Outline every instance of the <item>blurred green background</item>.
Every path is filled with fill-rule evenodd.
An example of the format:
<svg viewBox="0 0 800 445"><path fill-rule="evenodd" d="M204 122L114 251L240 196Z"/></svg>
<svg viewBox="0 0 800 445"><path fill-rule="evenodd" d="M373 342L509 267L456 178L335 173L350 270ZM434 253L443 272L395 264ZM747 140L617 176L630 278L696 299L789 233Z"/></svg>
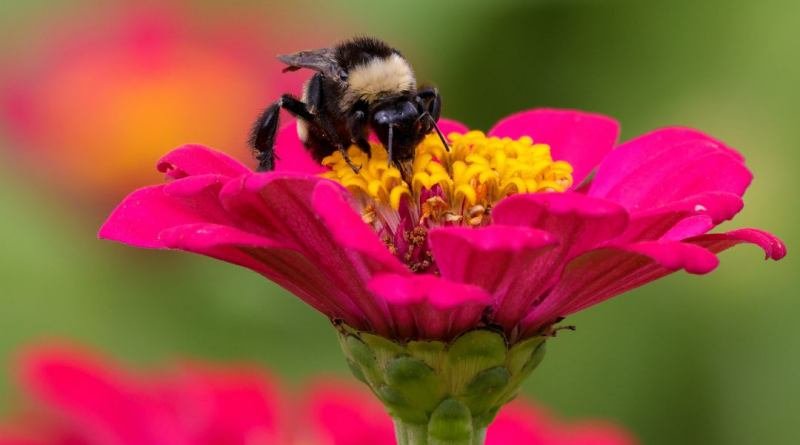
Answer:
<svg viewBox="0 0 800 445"><path fill-rule="evenodd" d="M800 348L797 261L793 251L800 237L797 186L790 176L798 170L800 131L800 3L792 0L740 1L559 1L433 2L414 0L383 3L339 0L320 5L307 0L288 5L240 1L225 6L212 1L175 3L176 10L206 23L243 14L258 24L256 38L282 37L276 51L251 54L254 59L271 59L277 50L290 51L295 40L321 44L356 34L372 34L390 41L413 61L419 78L436 82L445 97L444 113L477 128L488 128L495 120L520 109L539 106L580 108L612 115L622 123L624 140L660 126L679 124L699 128L737 147L756 175L735 225L761 227L782 236L791 254L779 263L766 263L752 246L723 253L721 267L709 277L678 274L569 318L579 330L562 334L549 344L548 357L524 390L566 417L608 417L628 427L646 444L788 444L800 441ZM294 382L323 371L347 372L328 321L279 288L248 271L200 257L170 252L140 251L94 239L99 223L126 190L101 190L95 197L75 192L67 182L81 178L54 179L64 156L81 158L80 152L61 153L57 139L34 149L7 127L0 137L0 291L0 408L8 411L19 397L9 371L20 346L43 339L64 338L93 346L130 363L143 365L183 356L258 361ZM31 0L0 3L0 25L9 35L0 44L0 69L8 71L39 64L53 23L75 21L90 29L97 3ZM76 101L74 112L91 126L93 114ZM246 134L250 121L232 130ZM264 105L274 98L266 95L257 99Z"/></svg>

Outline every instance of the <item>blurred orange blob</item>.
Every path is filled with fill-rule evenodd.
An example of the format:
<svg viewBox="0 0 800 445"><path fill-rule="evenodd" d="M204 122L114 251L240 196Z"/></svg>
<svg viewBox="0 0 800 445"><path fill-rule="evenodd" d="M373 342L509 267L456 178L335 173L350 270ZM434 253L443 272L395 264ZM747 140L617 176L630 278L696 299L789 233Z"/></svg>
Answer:
<svg viewBox="0 0 800 445"><path fill-rule="evenodd" d="M226 150L232 155L251 164L247 141L250 126L260 111L283 92L296 91L304 75L282 73L275 54L298 49L304 45L296 40L282 44L271 35L279 25L278 18L260 18L257 25L253 14L243 13L237 20L202 17L170 8L123 9L79 14L79 19L62 19L44 33L42 49L18 48L13 60L2 63L11 73L0 75L0 113L4 136L31 161L36 173L92 200L113 198L131 187L159 180L153 168L158 158L170 149L189 142L200 143Z"/></svg>

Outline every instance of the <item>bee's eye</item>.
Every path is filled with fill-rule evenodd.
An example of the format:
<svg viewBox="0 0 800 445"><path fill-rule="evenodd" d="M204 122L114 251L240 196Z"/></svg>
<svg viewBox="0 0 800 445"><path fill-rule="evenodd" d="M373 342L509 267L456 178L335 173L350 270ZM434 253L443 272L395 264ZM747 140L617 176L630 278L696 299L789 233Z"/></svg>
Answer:
<svg viewBox="0 0 800 445"><path fill-rule="evenodd" d="M416 117L418 114L417 108L409 101L407 101L403 103L402 111L401 112L404 118L412 117Z"/></svg>
<svg viewBox="0 0 800 445"><path fill-rule="evenodd" d="M390 123L391 119L391 114L389 111L385 110L379 110L381 111L377 111L374 115L374 122L380 125L386 125Z"/></svg>

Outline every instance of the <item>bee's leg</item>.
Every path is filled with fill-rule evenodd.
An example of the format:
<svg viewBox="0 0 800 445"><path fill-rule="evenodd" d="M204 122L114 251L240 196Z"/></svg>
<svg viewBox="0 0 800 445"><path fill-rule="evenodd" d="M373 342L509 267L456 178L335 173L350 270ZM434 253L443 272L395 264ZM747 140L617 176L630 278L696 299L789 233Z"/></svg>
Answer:
<svg viewBox="0 0 800 445"><path fill-rule="evenodd" d="M274 169L274 162L275 158L274 147L275 139L279 122L279 113L281 108L285 109L296 117L310 122L314 117L308 110L303 102L290 95L287 94L267 108L255 122L251 135L250 144L259 163L257 169L259 171L270 171Z"/></svg>
<svg viewBox="0 0 800 445"><path fill-rule="evenodd" d="M312 121L317 120L315 116L308 108L307 104L293 96L285 93L280 100L281 107L297 118L307 121Z"/></svg>
<svg viewBox="0 0 800 445"><path fill-rule="evenodd" d="M449 145L445 137L439 128L437 122L440 117L442 101L437 89L433 87L424 87L418 91L416 99L418 106L421 110L419 119L426 119L430 125L425 127L428 131L426 133L433 129L436 131L446 150L450 151Z"/></svg>
<svg viewBox="0 0 800 445"><path fill-rule="evenodd" d="M393 159L394 159L393 154L393 125L390 124L388 127L388 142L387 146L388 162L390 166Z"/></svg>
<svg viewBox="0 0 800 445"><path fill-rule="evenodd" d="M442 101L438 91L435 87L423 87L418 91L417 96L418 101L420 101L422 105L423 111L428 112L435 121L438 121L440 117Z"/></svg>
<svg viewBox="0 0 800 445"><path fill-rule="evenodd" d="M361 170L362 166L360 165L356 165L352 160L349 155L345 146L341 144L336 144L336 148L341 154L343 158L348 165L353 171L356 175Z"/></svg>
<svg viewBox="0 0 800 445"><path fill-rule="evenodd" d="M250 144L253 150L254 156L258 162L257 171L269 171L274 169L274 162L275 158L274 147L275 138L278 125L279 112L281 105L280 100L266 108L254 124L250 139Z"/></svg>
<svg viewBox="0 0 800 445"><path fill-rule="evenodd" d="M363 110L359 109L354 111L350 117L348 122L349 130L353 138L354 144L371 158L371 147L367 139L367 113Z"/></svg>
<svg viewBox="0 0 800 445"><path fill-rule="evenodd" d="M321 73L317 73L308 80L303 89L303 100L307 105L309 111L313 114L317 114L318 110L322 109L323 105L322 85L323 81L323 77Z"/></svg>
<svg viewBox="0 0 800 445"><path fill-rule="evenodd" d="M327 145L334 147L339 151L344 159L354 172L358 173L361 167L354 164L351 159L347 150L351 140L342 141L336 130L330 123L323 119L316 118L317 111L324 109L324 97L322 93L323 86L323 74L317 73L305 84L303 97L307 103L307 108L312 115L312 119L309 119L309 124L317 128L318 132L325 141Z"/></svg>
<svg viewBox="0 0 800 445"><path fill-rule="evenodd" d="M362 167L355 164L350 157L348 151L351 141L349 138L345 139L339 135L331 124L322 119L316 119L313 123L322 133L328 144L340 152L343 158L353 171L354 173L358 173Z"/></svg>

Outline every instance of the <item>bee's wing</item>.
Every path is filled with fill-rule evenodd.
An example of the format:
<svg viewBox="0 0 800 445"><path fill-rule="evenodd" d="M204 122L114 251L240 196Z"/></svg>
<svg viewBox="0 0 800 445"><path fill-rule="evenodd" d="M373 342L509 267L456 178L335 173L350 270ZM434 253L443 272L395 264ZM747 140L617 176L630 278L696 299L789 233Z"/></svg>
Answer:
<svg viewBox="0 0 800 445"><path fill-rule="evenodd" d="M325 48L316 50L302 51L285 55L279 55L278 59L289 66L283 71L294 71L302 68L306 68L314 70L333 80L344 81L347 79L347 73L338 63L335 58L335 53L333 49L329 48Z"/></svg>

